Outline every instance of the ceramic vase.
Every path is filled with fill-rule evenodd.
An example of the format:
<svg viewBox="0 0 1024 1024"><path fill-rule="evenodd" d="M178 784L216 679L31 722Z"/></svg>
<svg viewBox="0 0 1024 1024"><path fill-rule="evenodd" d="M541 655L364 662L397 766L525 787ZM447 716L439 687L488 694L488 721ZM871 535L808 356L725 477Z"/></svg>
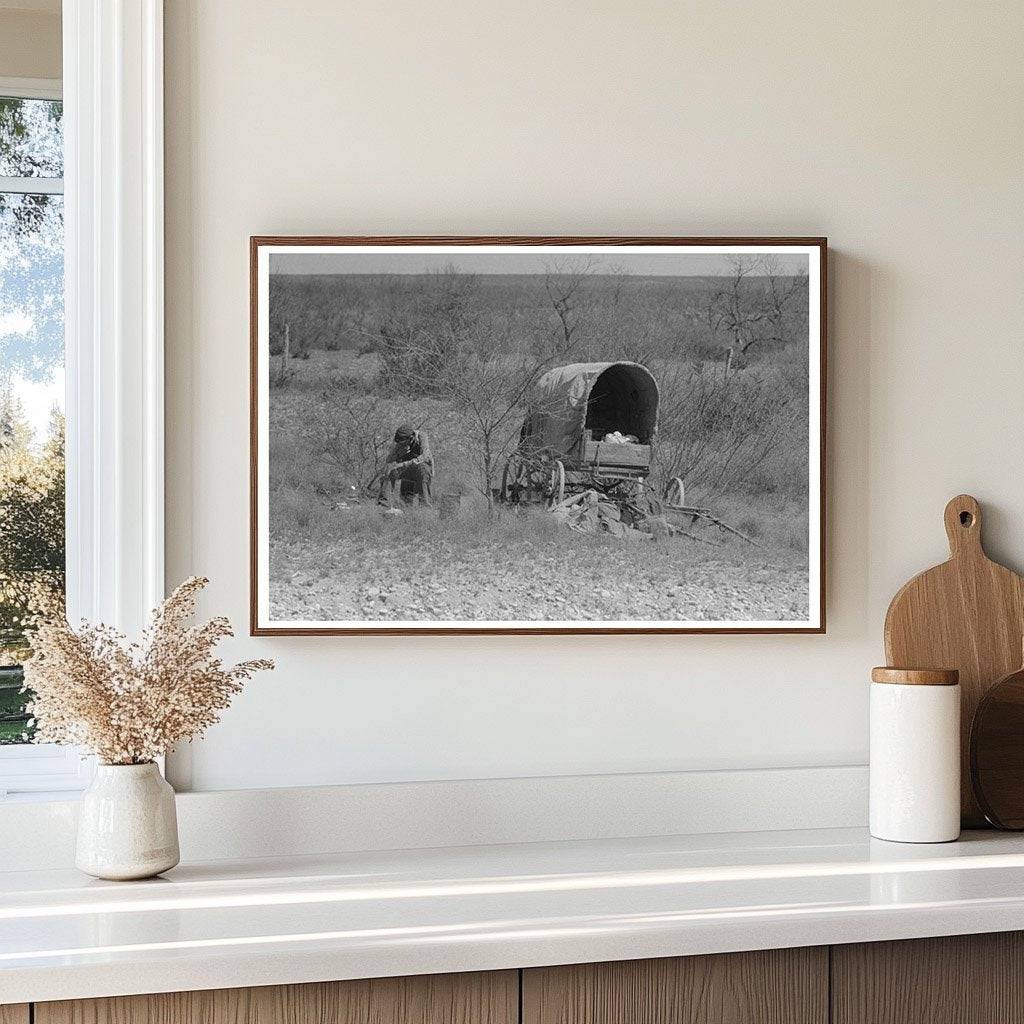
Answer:
<svg viewBox="0 0 1024 1024"><path fill-rule="evenodd" d="M98 765L92 783L81 798L76 855L76 865L83 872L102 879L127 880L152 877L175 866L180 861L174 791L162 776L156 764L151 762L137 765Z"/></svg>

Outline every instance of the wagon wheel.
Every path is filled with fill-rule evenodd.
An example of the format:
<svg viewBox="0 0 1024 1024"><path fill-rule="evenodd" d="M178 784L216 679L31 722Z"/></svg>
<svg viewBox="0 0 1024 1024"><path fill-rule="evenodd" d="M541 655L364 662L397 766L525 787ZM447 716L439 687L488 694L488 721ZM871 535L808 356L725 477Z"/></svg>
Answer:
<svg viewBox="0 0 1024 1024"><path fill-rule="evenodd" d="M670 479L665 490L665 500L669 506L681 507L685 505L685 488L682 479L678 476Z"/></svg>
<svg viewBox="0 0 1024 1024"><path fill-rule="evenodd" d="M565 471L563 462L557 459L552 465L551 470L549 492L549 507L553 507L561 503L565 497Z"/></svg>
<svg viewBox="0 0 1024 1024"><path fill-rule="evenodd" d="M500 499L507 503L516 504L520 502L524 490L529 491L529 472L520 457L512 454L507 461L503 470L500 494Z"/></svg>
<svg viewBox="0 0 1024 1024"><path fill-rule="evenodd" d="M665 503L653 486L648 482L644 481L635 504L645 511L648 516L661 516L664 512L664 507Z"/></svg>

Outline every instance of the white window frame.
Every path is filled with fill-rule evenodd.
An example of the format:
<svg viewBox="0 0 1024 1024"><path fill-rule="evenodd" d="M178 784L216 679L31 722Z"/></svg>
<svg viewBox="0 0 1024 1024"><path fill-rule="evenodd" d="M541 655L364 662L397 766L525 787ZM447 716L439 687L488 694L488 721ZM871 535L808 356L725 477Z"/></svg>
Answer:
<svg viewBox="0 0 1024 1024"><path fill-rule="evenodd" d="M61 80L0 77L0 96L7 98L30 99L50 101L60 101L62 97L62 85ZM64 194L64 182L63 178L43 177L11 177L0 175L0 192L28 194Z"/></svg>
<svg viewBox="0 0 1024 1024"><path fill-rule="evenodd" d="M17 77L0 77L0 96L27 99L61 100L63 95L61 79L53 79Z"/></svg>
<svg viewBox="0 0 1024 1024"><path fill-rule="evenodd" d="M0 799L13 795L57 793L84 788L91 776L92 764L75 750L51 744L0 745ZM62 83L58 79L0 78L0 96L55 101L62 99ZM0 192L28 194L64 194L64 180L57 178L0 177Z"/></svg>
<svg viewBox="0 0 1024 1024"><path fill-rule="evenodd" d="M67 600L69 620L101 621L137 636L152 609L164 596L163 143L163 0L63 0L63 82L57 83L21 79L23 88L48 88L64 101L65 165L65 330L67 509ZM93 767L75 752L57 747L27 746L0 749L0 795L55 794L85 787Z"/></svg>

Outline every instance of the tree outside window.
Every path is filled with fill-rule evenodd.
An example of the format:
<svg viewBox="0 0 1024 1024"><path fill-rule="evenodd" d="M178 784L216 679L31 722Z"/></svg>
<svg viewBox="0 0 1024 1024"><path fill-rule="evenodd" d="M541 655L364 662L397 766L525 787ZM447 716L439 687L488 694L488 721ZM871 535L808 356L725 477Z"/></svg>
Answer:
<svg viewBox="0 0 1024 1024"><path fill-rule="evenodd" d="M0 96L0 745L30 741L33 727L24 707L28 696L22 692L21 663L29 653L25 625L35 613L62 608L65 576L64 512L65 508L63 390L63 154L62 105L59 101Z"/></svg>

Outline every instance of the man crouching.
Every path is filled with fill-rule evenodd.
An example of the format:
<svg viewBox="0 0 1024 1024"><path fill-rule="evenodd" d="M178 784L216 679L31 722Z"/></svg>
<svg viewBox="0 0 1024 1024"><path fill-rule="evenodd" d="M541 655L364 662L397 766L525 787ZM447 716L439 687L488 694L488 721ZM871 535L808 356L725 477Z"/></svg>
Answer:
<svg viewBox="0 0 1024 1024"><path fill-rule="evenodd" d="M422 504L429 507L431 503L431 486L433 471L433 460L427 436L424 431L414 429L411 425L403 424L396 430L393 443L388 452L386 465L383 473L378 500L379 504L389 506L393 504L395 486L399 486L399 494L403 501L410 503L418 496Z"/></svg>

